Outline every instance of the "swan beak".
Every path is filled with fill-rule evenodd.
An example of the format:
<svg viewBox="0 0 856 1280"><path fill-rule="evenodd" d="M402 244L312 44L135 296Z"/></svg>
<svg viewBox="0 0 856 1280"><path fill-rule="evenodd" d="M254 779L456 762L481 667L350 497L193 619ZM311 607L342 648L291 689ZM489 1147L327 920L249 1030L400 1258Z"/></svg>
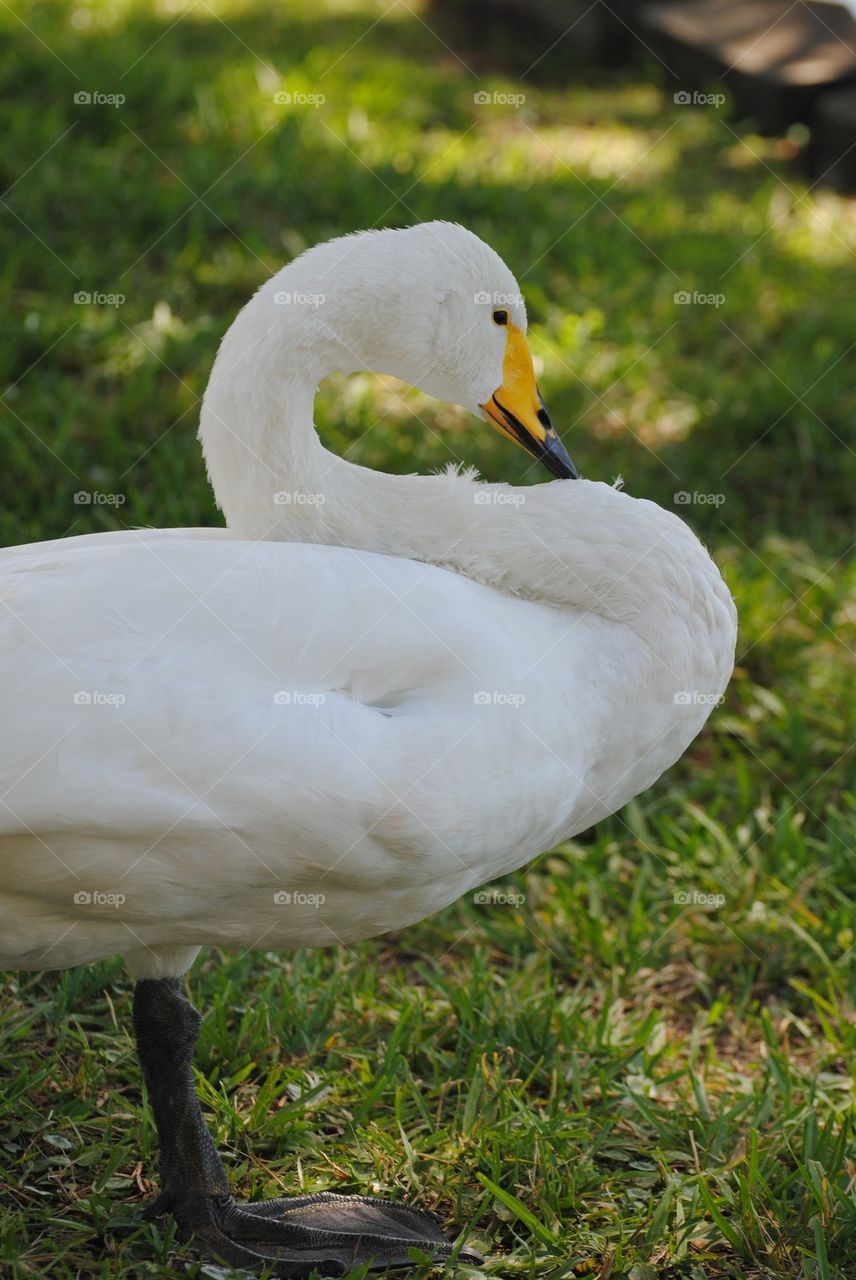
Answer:
<svg viewBox="0 0 856 1280"><path fill-rule="evenodd" d="M487 403L480 405L483 414L501 433L522 447L557 477L576 479L579 474L552 424L537 387L531 353L524 334L517 326L508 323L505 355L503 363L503 382Z"/></svg>

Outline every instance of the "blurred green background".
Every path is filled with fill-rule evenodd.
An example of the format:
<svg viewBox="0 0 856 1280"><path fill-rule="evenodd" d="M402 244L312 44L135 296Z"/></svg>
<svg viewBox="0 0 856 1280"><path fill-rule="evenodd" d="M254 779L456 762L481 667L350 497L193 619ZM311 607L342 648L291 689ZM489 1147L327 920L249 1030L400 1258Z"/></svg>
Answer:
<svg viewBox="0 0 856 1280"><path fill-rule="evenodd" d="M199 402L221 334L257 285L308 244L354 229L444 218L462 222L499 250L524 288L544 398L582 472L679 510L712 548L737 598L741 621L737 671L725 704L683 762L622 814L514 878L526 901L516 910L460 904L404 934L337 955L209 957L193 973L193 991L207 1017L199 1059L206 1104L243 1192L294 1190L297 1157L306 1189L335 1185L411 1195L470 1225L498 1275L854 1277L854 773L854 376L854 203L807 184L794 161L804 136L762 137L723 107L677 106L669 74L640 48L620 72L592 71L573 42L468 5L329 0L275 5L235 1L44 3L0 7L2 280L0 538L5 544L114 527L219 523L195 438ZM115 1226L125 1196L140 1198L156 1168L129 1036L128 984L118 963L64 975L8 976L0 1033L0 1066L10 1078L1 1144L0 1253L15 1275L186 1275L167 1226ZM325 382L316 413L323 440L356 462L392 471L426 471L462 459L493 479L536 481L523 454L467 415L380 377ZM75 505L78 490L122 494L122 505ZM675 901L686 892L723 894L718 909ZM323 1106L293 1100L323 1086Z"/></svg>

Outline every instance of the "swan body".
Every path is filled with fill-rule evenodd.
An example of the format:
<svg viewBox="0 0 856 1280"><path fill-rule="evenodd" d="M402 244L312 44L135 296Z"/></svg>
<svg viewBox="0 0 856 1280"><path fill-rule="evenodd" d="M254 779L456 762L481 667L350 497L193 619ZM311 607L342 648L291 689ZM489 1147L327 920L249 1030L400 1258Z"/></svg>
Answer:
<svg viewBox="0 0 856 1280"><path fill-rule="evenodd" d="M569 478L525 489L479 483L470 475L386 476L352 465L322 448L311 419L315 387L333 368L389 371L484 416L560 474L574 473L537 396L517 284L497 255L461 227L427 225L333 241L308 252L261 288L224 338L205 398L200 431L207 466L229 529L117 531L0 552L0 650L8 731L0 739L0 966L58 968L122 953L138 982L137 1028L164 1027L163 999L174 1021L188 1016L172 983L206 943L270 949L349 943L413 922L611 813L650 784L686 750L728 684L734 653L736 612L710 555L677 516L605 484ZM140 1050L151 1091L162 1070ZM164 1145L171 1109L155 1112Z"/></svg>
<svg viewBox="0 0 856 1280"><path fill-rule="evenodd" d="M200 538L154 531L17 554L4 565L0 585L6 608L7 713L19 729L0 752L5 925L0 963L39 967L67 966L130 950L144 969L160 948L214 943L271 949L355 941L412 922L605 816L656 779L696 735L711 703L674 699L689 684L715 701L728 664L728 653L662 653L622 621L508 595L436 566L344 548ZM680 522L603 485L581 481L544 486L538 503L559 522L584 509L613 510L613 529L628 521L697 551L695 576L682 566L691 603L713 587L709 621L719 623L729 606L702 550ZM106 894L104 905L74 898L79 891ZM703 627L683 637L704 646Z"/></svg>

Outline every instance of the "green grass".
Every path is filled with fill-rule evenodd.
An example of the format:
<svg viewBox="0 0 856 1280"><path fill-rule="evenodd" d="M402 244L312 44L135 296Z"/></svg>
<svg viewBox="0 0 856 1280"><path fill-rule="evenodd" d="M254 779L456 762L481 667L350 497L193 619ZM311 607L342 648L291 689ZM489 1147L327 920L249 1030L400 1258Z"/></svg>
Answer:
<svg viewBox="0 0 856 1280"><path fill-rule="evenodd" d="M523 281L550 411L583 470L670 506L680 490L697 496L682 512L713 548L737 597L741 621L738 668L725 704L682 763L627 810L507 883L526 900L516 908L462 902L408 931L356 949L286 956L206 953L190 980L205 1018L197 1063L204 1104L241 1195L340 1187L415 1197L466 1227L494 1276L836 1280L856 1276L854 732L853 400L853 205L807 184L786 161L800 141L762 138L723 111L675 107L671 77L654 63L603 76L574 66L570 36L526 74L553 38L462 23L452 10L324 0L269 7L256 0L201 0L195 5L54 1L2 10L2 189L0 348L3 543L130 525L216 522L195 437L197 407L220 335L259 281L305 245L354 228L444 217L462 221L495 245ZM173 1241L169 1221L139 1227L130 1212L152 1189L157 1155L131 1043L129 983L119 962L64 973L5 976L0 1035L0 1257L12 1277L216 1275ZM527 459L467 416L376 378L324 386L318 415L324 440L357 461L391 470L430 469L458 457L497 479L522 480ZM526 93L521 107L474 104L475 90ZM126 95L121 108L73 103L79 89ZM120 307L75 305L76 290L124 294ZM122 506L76 506L79 489L122 494ZM675 305L676 291L724 294L721 305ZM321 106L275 104L279 90L326 96ZM675 898L721 894L719 907Z"/></svg>

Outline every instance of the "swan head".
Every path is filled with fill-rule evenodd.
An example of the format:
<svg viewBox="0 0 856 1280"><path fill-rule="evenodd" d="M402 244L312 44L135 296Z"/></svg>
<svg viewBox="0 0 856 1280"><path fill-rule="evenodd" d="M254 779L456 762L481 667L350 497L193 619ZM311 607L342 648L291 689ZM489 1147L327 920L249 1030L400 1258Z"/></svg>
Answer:
<svg viewBox="0 0 856 1280"><path fill-rule="evenodd" d="M312 327L334 347L337 367L349 373L360 369L392 374L439 399L459 405L482 418L545 465L556 477L576 478L577 472L549 418L538 390L528 339L526 309L518 283L501 258L475 234L456 224L434 221L409 227L357 233L315 246L276 276L262 290L278 296L287 282L293 295L316 298Z"/></svg>

